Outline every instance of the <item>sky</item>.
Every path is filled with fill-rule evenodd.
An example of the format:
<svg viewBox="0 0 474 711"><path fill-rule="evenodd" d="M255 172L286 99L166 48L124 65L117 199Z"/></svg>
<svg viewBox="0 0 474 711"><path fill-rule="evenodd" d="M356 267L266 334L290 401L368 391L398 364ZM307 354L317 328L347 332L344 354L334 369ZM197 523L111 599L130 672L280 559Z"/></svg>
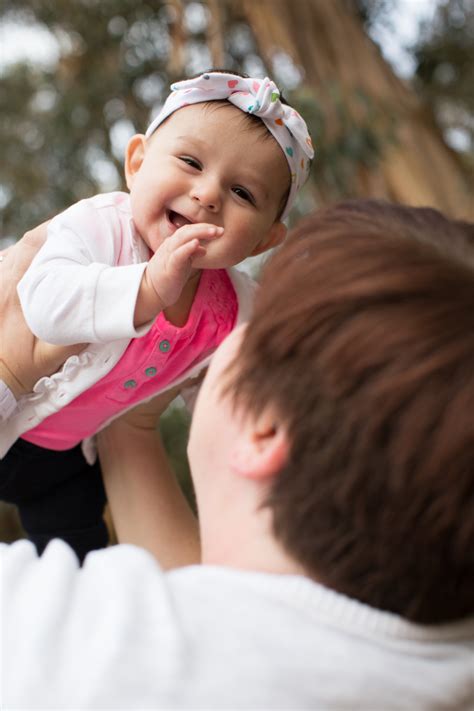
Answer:
<svg viewBox="0 0 474 711"><path fill-rule="evenodd" d="M398 74L406 78L411 77L416 66L407 48L416 41L420 22L430 22L434 16L440 0L394 0L392 9L389 16L390 23L393 28L379 26L373 34L373 38L378 42L385 58L391 63Z"/></svg>
<svg viewBox="0 0 474 711"><path fill-rule="evenodd" d="M374 33L374 39L380 44L383 55L392 63L396 72L403 77L410 77L413 72L414 64L407 49L417 38L419 21L428 21L433 17L439 0L393 0L392 7L389 18L391 27L378 27ZM0 70L7 65L23 59L28 59L38 64L45 65L54 65L59 55L59 49L57 41L46 28L39 26L23 26L5 22L0 24Z"/></svg>
<svg viewBox="0 0 474 711"><path fill-rule="evenodd" d="M22 60L26 59L42 65L50 65L55 63L59 55L59 50L57 42L50 32L45 28L41 26L24 26L11 22L2 22L0 25L0 67L15 63Z"/></svg>

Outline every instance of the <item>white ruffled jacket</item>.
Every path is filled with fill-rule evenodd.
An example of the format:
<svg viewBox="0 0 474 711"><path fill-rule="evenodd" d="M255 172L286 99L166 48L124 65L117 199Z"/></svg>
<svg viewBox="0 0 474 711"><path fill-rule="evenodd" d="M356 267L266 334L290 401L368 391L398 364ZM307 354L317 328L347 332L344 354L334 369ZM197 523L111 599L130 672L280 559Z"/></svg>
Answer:
<svg viewBox="0 0 474 711"><path fill-rule="evenodd" d="M50 287L31 291L31 282L42 277L38 269L30 277L29 270L18 286L22 306L29 308L27 320L42 322L42 327L47 329L52 321L56 324L54 340L40 330L36 335L51 342L66 344L93 340L80 354L71 356L56 374L39 379L32 392L20 398L17 409L10 419L0 424L0 459L4 457L14 442L25 432L34 428L43 420L61 409L111 371L121 358L132 338L144 335L151 327L151 323L137 330L133 326L133 315L136 293L149 253L145 244L137 235L131 219L128 196L123 193L110 193L79 202L54 219L49 227L47 245L38 254L33 262L41 268L43 262L58 254L58 262L66 257L69 261L67 269L59 267L52 277L52 284L58 290L58 281L67 277L70 295L69 301L52 295ZM246 322L250 316L256 284L248 275L233 268L228 273L236 292L238 303L237 325ZM210 360L209 355L182 374L180 378L166 387L168 389L197 376ZM95 457L95 446L89 438L82 444L87 461L93 461ZM71 263L81 266L91 262L86 281ZM124 268L110 270L110 266L119 266ZM188 400L193 397L192 392L188 390ZM48 313L48 321L44 320L44 313Z"/></svg>

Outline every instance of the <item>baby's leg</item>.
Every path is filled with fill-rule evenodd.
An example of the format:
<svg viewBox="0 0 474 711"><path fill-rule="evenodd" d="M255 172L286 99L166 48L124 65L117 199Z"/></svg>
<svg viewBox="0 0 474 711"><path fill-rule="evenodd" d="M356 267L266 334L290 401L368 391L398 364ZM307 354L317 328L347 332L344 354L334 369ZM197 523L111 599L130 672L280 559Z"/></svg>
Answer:
<svg viewBox="0 0 474 711"><path fill-rule="evenodd" d="M80 446L64 451L55 451L41 448L19 439L0 463L0 499L17 504L22 524L40 554L52 538L60 538L66 541L75 551L81 562L89 551L105 547L108 541L107 529L103 520L103 513L106 499L98 460L93 466L88 465L82 454Z"/></svg>

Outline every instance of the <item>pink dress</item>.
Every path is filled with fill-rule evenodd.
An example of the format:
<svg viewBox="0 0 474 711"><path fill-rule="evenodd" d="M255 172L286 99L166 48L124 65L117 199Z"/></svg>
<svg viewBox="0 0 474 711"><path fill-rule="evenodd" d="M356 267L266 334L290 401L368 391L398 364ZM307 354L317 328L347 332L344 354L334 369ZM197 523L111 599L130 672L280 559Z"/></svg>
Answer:
<svg viewBox="0 0 474 711"><path fill-rule="evenodd" d="M22 438L38 446L55 450L69 449L96 433L104 424L135 404L147 399L169 387L193 365L211 353L231 331L236 321L238 308L236 295L230 279L225 270L204 270L186 324L182 327L173 326L161 312L149 332L141 338L133 339L117 365L104 377L58 412L43 420L38 426L22 435Z"/></svg>

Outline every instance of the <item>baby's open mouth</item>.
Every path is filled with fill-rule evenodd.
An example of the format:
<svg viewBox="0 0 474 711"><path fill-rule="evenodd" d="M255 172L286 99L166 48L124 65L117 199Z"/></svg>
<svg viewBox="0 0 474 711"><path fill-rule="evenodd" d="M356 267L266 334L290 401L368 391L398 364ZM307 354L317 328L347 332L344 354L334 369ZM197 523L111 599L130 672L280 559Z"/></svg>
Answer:
<svg viewBox="0 0 474 711"><path fill-rule="evenodd" d="M191 221L184 216L172 210L168 210L168 219L177 229L187 224L191 224Z"/></svg>

